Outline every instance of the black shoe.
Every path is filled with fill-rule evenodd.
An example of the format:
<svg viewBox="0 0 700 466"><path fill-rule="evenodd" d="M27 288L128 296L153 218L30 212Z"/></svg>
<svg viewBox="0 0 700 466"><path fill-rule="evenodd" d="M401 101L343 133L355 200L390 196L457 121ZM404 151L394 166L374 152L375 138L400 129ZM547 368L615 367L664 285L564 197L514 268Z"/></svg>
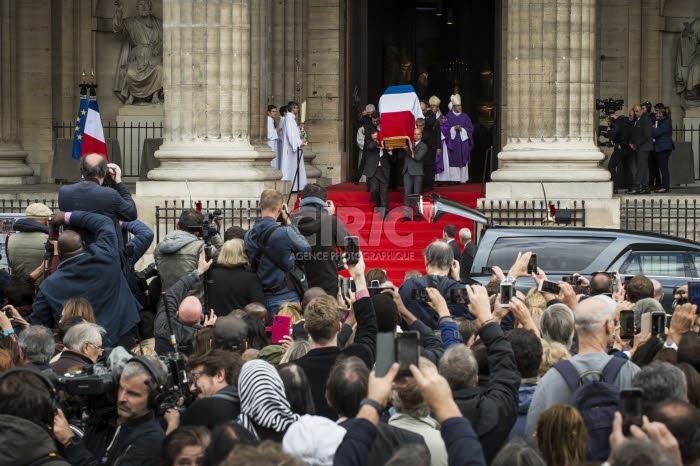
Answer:
<svg viewBox="0 0 700 466"><path fill-rule="evenodd" d="M631 194L629 195L637 194L640 192L636 189L632 188L626 191L626 194Z"/></svg>
<svg viewBox="0 0 700 466"><path fill-rule="evenodd" d="M650 194L651 192L649 188L647 187L645 188L641 188L638 193L639 194Z"/></svg>
<svg viewBox="0 0 700 466"><path fill-rule="evenodd" d="M411 218L409 217L403 217L401 220L402 223L409 222L411 221Z"/></svg>
<svg viewBox="0 0 700 466"><path fill-rule="evenodd" d="M421 217L419 215L418 217L414 217L414 221L416 222L420 222L421 221Z"/></svg>

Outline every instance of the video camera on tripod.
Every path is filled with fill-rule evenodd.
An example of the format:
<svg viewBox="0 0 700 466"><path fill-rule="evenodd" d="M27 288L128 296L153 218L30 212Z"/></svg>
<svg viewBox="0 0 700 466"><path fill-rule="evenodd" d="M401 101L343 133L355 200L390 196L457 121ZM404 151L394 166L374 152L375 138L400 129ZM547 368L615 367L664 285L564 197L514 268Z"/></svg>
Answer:
<svg viewBox="0 0 700 466"><path fill-rule="evenodd" d="M204 215L203 221L201 225L194 225L189 227L190 232L194 233L198 232L205 244L205 256L207 261L212 259L211 249L212 247L212 237L218 233L218 223L223 217L222 211L217 207L211 212L207 211ZM210 311L209 304L209 294L210 275L208 270L204 278L204 314L208 316ZM197 211L202 212L202 203L197 201L196 206Z"/></svg>
<svg viewBox="0 0 700 466"><path fill-rule="evenodd" d="M606 99L596 99L596 110L600 110L600 115L599 119L606 119L610 115L622 109L624 105L624 99L616 99L608 98Z"/></svg>
<svg viewBox="0 0 700 466"><path fill-rule="evenodd" d="M613 126L614 122L609 116L622 109L624 105L624 99L616 99L608 98L606 99L596 99L596 110L600 111L599 120L607 120L608 125L599 125L598 134L598 145L604 147L614 147L614 143L610 139L608 135L608 128ZM608 139L603 141L601 137Z"/></svg>

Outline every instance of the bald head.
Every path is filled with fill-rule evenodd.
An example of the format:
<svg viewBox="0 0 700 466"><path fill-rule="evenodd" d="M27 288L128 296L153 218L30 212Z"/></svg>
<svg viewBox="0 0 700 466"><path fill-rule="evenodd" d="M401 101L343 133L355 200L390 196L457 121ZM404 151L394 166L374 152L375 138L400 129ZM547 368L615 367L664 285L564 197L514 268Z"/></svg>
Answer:
<svg viewBox="0 0 700 466"><path fill-rule="evenodd" d="M187 296L181 303L177 312L177 316L181 322L187 325L194 325L201 322L202 314L202 305L198 298L191 296Z"/></svg>
<svg viewBox="0 0 700 466"><path fill-rule="evenodd" d="M574 309L575 329L579 335L599 334L604 328L606 322L614 321L616 310L616 304L612 299L604 295L599 295L582 301L577 304Z"/></svg>
<svg viewBox="0 0 700 466"><path fill-rule="evenodd" d="M81 173L84 178L93 178L98 179L101 183L107 175L108 167L105 157L99 154L93 154L84 155L80 162L80 167Z"/></svg>
<svg viewBox="0 0 700 466"><path fill-rule="evenodd" d="M73 256L83 251L83 244L81 236L76 232L72 230L66 230L58 237L58 252L61 259L68 258Z"/></svg>

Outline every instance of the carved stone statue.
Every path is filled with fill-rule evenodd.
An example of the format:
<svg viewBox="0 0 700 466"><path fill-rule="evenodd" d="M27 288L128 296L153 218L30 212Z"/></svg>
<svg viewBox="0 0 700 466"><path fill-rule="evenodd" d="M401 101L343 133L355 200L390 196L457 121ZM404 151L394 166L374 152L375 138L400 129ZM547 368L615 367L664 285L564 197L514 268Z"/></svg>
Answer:
<svg viewBox="0 0 700 466"><path fill-rule="evenodd" d="M691 23L684 23L684 28L682 32L677 51L675 75L676 88L676 92L684 97L688 101L697 101L700 105L700 20L696 19Z"/></svg>
<svg viewBox="0 0 700 466"><path fill-rule="evenodd" d="M152 0L137 0L137 16L123 18L121 0L115 0L115 11L113 21L113 30L122 37L123 43L120 54L114 81L113 90L120 100L129 106L138 99L155 103L160 103L163 84L163 40L162 21L151 14L152 6Z"/></svg>

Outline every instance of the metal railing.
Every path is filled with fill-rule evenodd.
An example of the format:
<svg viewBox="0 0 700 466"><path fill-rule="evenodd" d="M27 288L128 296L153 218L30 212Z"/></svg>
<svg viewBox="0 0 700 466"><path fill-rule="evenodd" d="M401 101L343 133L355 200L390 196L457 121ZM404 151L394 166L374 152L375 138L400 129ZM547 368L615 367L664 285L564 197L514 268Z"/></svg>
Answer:
<svg viewBox="0 0 700 466"><path fill-rule="evenodd" d="M478 210L498 224L503 225L539 226L543 225L543 221L547 216L547 207L544 200L519 201L489 200L479 200ZM562 201L550 201L555 205L556 213L556 224L577 227L586 227L586 219L585 200L562 203Z"/></svg>
<svg viewBox="0 0 700 466"><path fill-rule="evenodd" d="M21 213L23 215L28 205L35 203L43 203L53 211L58 211L59 209L57 200L53 199L48 200L46 199L41 200L35 199L0 199L0 213Z"/></svg>
<svg viewBox="0 0 700 466"><path fill-rule="evenodd" d="M697 241L698 237L697 227L700 220L700 207L696 199L626 199L621 205L620 219L621 229L665 234Z"/></svg>
<svg viewBox="0 0 700 466"><path fill-rule="evenodd" d="M128 177L139 177L140 171L143 143L146 138L163 138L163 124L154 122L151 123L119 124L115 122L108 121L103 123L103 126L105 138L116 138L119 144L122 158L122 175ZM73 122L54 122L53 127L53 131L54 139L67 138L72 139L75 130L75 126Z"/></svg>
<svg viewBox="0 0 700 466"><path fill-rule="evenodd" d="M213 200L197 201L190 208L190 203L182 200L165 201L164 206L155 206L155 232L156 242L161 242L169 232L176 229L176 225L179 218L183 211L194 207L201 202L203 215L209 212L213 214L214 210L220 209L222 217L220 221L221 232L232 226L237 226L246 229L252 227L254 220L260 216L260 211L258 206L259 200L249 200Z"/></svg>

